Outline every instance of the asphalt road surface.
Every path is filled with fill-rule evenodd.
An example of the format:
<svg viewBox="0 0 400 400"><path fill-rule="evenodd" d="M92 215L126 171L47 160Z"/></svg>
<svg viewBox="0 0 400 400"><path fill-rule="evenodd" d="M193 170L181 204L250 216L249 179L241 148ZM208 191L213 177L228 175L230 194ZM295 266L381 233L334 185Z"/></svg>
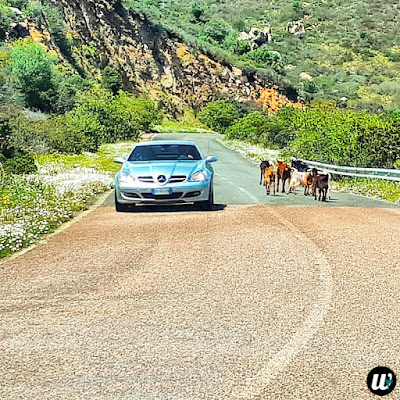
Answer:
<svg viewBox="0 0 400 400"><path fill-rule="evenodd" d="M397 207L356 196L334 194L333 201L323 205L299 194L266 197L264 190L258 183L258 168L237 154L226 149L211 136L188 135L188 139L195 139L206 153L221 158L216 165L216 211L198 212L184 206L168 208L144 208L138 212L117 214L109 202L21 257L4 261L0 267L0 399L149 399L194 400L211 399L360 400L373 398L366 385L367 374L374 366L387 365L400 377L400 213ZM387 398L400 399L400 390L398 386Z"/></svg>

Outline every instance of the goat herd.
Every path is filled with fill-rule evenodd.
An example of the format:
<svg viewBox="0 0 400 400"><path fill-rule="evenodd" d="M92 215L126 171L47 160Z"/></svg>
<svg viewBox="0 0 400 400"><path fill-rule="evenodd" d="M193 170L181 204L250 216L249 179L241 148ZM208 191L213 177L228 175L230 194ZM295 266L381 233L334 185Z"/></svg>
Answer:
<svg viewBox="0 0 400 400"><path fill-rule="evenodd" d="M266 189L266 194L269 195L272 189L274 194L279 191L280 182L282 182L282 193L285 193L285 187L286 181L290 181L287 193L295 192L297 187L301 185L304 186L304 195L308 195L312 194L316 200L323 201L330 199L331 181L331 175L329 172L310 167L302 161L292 157L290 165L284 161L276 160L276 166L271 160L262 160L260 164L261 175L260 184L264 185Z"/></svg>

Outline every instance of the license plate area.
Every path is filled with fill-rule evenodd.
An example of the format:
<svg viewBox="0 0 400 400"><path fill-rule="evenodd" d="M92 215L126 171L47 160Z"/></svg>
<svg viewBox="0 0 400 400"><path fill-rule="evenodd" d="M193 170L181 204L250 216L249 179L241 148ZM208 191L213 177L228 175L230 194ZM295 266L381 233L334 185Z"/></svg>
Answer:
<svg viewBox="0 0 400 400"><path fill-rule="evenodd" d="M172 193L172 189L170 188L161 188L159 189L152 189L152 195L171 195Z"/></svg>

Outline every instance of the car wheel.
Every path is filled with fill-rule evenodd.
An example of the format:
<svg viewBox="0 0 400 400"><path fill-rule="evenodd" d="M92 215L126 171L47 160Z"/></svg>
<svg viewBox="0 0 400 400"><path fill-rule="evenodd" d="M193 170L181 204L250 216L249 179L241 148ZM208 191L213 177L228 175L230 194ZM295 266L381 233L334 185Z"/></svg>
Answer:
<svg viewBox="0 0 400 400"><path fill-rule="evenodd" d="M196 208L202 211L211 211L213 210L214 202L214 195L212 186L211 186L208 200L196 203Z"/></svg>
<svg viewBox="0 0 400 400"><path fill-rule="evenodd" d="M128 212L129 210L129 205L119 203L117 199L117 196L115 192L115 208L117 212Z"/></svg>

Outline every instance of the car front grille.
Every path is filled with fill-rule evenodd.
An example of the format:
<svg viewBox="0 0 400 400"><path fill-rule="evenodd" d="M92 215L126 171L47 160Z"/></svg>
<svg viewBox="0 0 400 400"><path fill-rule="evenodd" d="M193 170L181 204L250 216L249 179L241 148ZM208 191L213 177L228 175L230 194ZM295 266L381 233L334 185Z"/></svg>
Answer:
<svg viewBox="0 0 400 400"><path fill-rule="evenodd" d="M163 195L154 195L150 193L141 193L142 197L146 199L159 200L169 200L178 199L183 196L181 195L184 193L180 192L177 192L175 193Z"/></svg>
<svg viewBox="0 0 400 400"><path fill-rule="evenodd" d="M174 175L169 179L169 183L180 183L185 181L187 177L184 175Z"/></svg>
<svg viewBox="0 0 400 400"><path fill-rule="evenodd" d="M138 176L138 180L141 182L148 183L153 183L154 181L153 177L149 176L141 176L139 178Z"/></svg>
<svg viewBox="0 0 400 400"><path fill-rule="evenodd" d="M172 176L171 176L168 182L169 183L180 183L184 182L187 178L187 176L183 175L174 175ZM153 177L151 176L139 176L138 179L140 182L147 183L154 183L155 181Z"/></svg>

